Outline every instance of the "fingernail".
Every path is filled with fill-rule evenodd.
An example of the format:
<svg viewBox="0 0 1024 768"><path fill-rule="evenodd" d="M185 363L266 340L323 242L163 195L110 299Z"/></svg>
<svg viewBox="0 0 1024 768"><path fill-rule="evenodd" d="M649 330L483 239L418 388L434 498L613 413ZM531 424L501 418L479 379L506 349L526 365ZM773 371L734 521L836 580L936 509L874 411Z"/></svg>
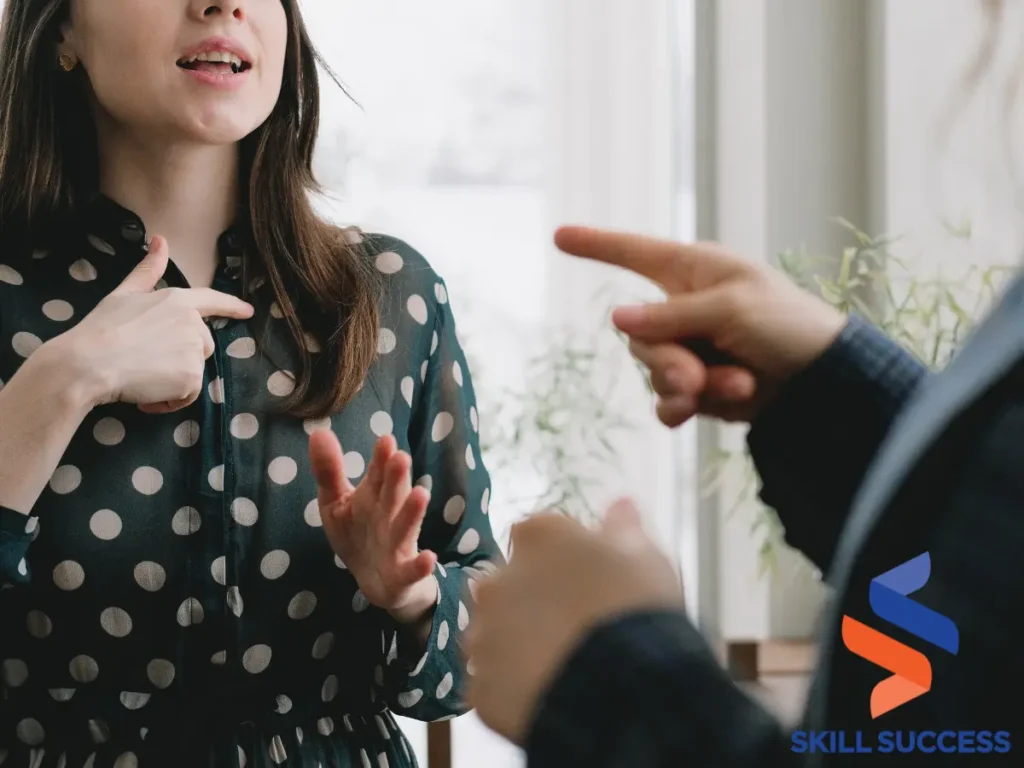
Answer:
<svg viewBox="0 0 1024 768"><path fill-rule="evenodd" d="M629 306L616 308L613 313L613 321L617 324L631 324L639 322L644 319L646 312L645 307L641 306Z"/></svg>

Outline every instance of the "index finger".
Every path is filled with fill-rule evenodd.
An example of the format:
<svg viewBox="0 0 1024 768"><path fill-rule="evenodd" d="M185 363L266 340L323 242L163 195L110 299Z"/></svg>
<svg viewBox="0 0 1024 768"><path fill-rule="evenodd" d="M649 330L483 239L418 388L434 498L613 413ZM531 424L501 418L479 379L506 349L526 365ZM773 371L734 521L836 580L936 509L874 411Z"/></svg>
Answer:
<svg viewBox="0 0 1024 768"><path fill-rule="evenodd" d="M212 316L236 319L247 319L253 315L254 311L252 305L238 298L211 288L192 288L184 290L188 299L203 318Z"/></svg>
<svg viewBox="0 0 1024 768"><path fill-rule="evenodd" d="M627 233L585 227L571 226L559 228L555 234L555 245L565 253L624 268L653 281L669 292L698 289L723 277L735 268L737 260L712 244L686 244Z"/></svg>

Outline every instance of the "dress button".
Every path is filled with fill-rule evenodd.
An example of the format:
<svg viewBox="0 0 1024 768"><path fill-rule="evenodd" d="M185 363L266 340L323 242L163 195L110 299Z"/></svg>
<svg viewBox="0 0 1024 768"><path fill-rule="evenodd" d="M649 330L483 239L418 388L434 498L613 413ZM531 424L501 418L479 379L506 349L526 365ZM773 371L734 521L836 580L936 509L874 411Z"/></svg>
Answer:
<svg viewBox="0 0 1024 768"><path fill-rule="evenodd" d="M144 234L140 225L135 222L130 221L123 224L120 231L122 238L129 243L136 244L142 243L144 239Z"/></svg>

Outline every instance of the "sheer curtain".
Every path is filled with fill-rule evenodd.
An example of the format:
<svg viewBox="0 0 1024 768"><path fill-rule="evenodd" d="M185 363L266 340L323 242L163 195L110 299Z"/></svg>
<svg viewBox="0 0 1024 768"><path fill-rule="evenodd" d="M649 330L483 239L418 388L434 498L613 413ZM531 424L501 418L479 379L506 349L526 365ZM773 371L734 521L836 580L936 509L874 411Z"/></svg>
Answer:
<svg viewBox="0 0 1024 768"><path fill-rule="evenodd" d="M693 236L692 139L692 0L357 0L302 0L304 15L316 45L347 88L348 95L325 79L322 88L323 113L317 163L319 176L329 191L322 210L334 220L400 236L422 252L445 278L480 400L500 406L505 392L531 388L529 360L556 327L582 338L606 327L607 300L656 295L646 284L613 271L571 261L551 247L552 227L569 221L627 228L662 236ZM656 423L642 380L625 355L609 358L608 366L626 371L607 404L635 425L617 441L623 470L587 491L596 508L618 493L631 493L640 501L652 529L674 556L684 549L680 512L689 512L693 457L687 435L674 439ZM511 768L523 765L521 753L486 730L472 714L452 722L454 768ZM523 515L547 481L542 472L493 465L492 526L504 542L510 524ZM426 727L421 723L403 722L422 764L426 765Z"/></svg>

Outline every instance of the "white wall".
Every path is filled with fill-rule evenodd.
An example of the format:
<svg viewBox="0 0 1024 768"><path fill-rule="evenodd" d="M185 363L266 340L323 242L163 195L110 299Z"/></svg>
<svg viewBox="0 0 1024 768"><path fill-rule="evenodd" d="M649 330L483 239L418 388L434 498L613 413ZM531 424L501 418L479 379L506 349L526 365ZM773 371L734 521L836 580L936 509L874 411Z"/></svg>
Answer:
<svg viewBox="0 0 1024 768"><path fill-rule="evenodd" d="M877 129L884 140L875 159L883 171L878 181L877 227L906 238L898 251L925 270L955 260L1014 261L1022 243L1014 212L1015 202L1007 170L1008 158L1003 140L1014 132L1001 113L1004 86L1012 66L1019 65L1019 47L1012 44L1021 31L1019 12L1012 13L1002 25L1003 37L995 72L978 86L971 102L962 102L962 80L980 44L983 26L980 0L874 0L881 40L873 42L881 48L885 61ZM972 244L958 248L943 223L944 219L956 224L969 219L973 224Z"/></svg>
<svg viewBox="0 0 1024 768"><path fill-rule="evenodd" d="M674 27L670 24L672 0L548 0L552 70L549 78L550 152L547 213L551 227L568 223L587 224L663 237L672 237L677 199L674 161L678 144L672 87L678 49ZM608 406L637 427L615 441L623 463L621 474L602 473L600 486L587 495L594 509L603 511L615 495L628 494L636 500L652 533L672 551L678 546L680 528L673 499L679 459L671 435L653 416L653 402L623 346L620 384ZM588 333L604 325L611 304L644 300L662 295L651 284L625 272L559 255L552 246L548 275L548 309L552 319Z"/></svg>

